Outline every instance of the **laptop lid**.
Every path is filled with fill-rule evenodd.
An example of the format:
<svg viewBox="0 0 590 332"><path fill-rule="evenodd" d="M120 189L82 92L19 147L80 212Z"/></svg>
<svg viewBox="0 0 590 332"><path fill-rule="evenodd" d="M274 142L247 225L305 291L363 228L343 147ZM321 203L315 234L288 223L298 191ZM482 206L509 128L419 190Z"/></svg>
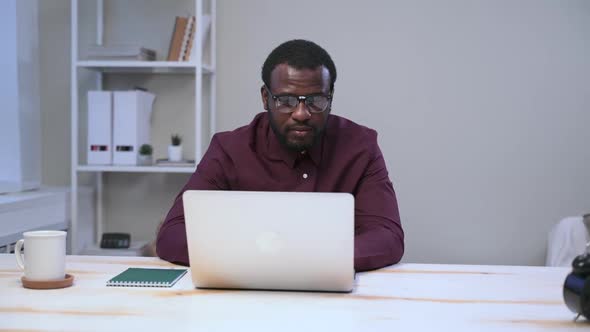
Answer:
<svg viewBox="0 0 590 332"><path fill-rule="evenodd" d="M254 192L236 191L189 191L183 194L188 250L193 283L197 288L224 288L326 291L352 291L354 278L354 197L347 193Z"/></svg>

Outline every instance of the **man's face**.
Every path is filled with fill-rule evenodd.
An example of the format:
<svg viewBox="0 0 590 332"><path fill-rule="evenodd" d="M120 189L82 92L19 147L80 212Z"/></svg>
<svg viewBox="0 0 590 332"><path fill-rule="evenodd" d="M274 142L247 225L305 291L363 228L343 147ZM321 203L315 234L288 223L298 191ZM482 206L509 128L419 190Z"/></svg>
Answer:
<svg viewBox="0 0 590 332"><path fill-rule="evenodd" d="M320 136L325 126L331 107L320 113L312 113L302 100L290 113L280 113L276 107L275 101L263 85L261 89L263 103L268 111L271 126L282 145L292 150L301 151L309 149ZM292 95L297 96L320 95L330 95L330 77L328 69L322 66L315 69L297 69L281 63L271 72L270 89L274 96Z"/></svg>

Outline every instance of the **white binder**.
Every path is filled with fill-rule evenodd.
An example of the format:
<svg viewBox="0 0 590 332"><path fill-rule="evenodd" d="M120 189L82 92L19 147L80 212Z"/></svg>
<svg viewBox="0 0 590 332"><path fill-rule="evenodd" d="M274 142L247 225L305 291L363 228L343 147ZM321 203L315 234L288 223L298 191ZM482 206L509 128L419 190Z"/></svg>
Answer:
<svg viewBox="0 0 590 332"><path fill-rule="evenodd" d="M113 92L114 119L113 136L114 151L113 152L113 164L120 165L137 165L137 161L139 148L142 144L150 144L150 126L153 103L155 99L155 95L141 90L133 91L117 91Z"/></svg>
<svg viewBox="0 0 590 332"><path fill-rule="evenodd" d="M92 165L108 165L112 164L113 158L112 132L113 128L112 93L109 91L88 91L87 104L88 104L87 157L87 164Z"/></svg>

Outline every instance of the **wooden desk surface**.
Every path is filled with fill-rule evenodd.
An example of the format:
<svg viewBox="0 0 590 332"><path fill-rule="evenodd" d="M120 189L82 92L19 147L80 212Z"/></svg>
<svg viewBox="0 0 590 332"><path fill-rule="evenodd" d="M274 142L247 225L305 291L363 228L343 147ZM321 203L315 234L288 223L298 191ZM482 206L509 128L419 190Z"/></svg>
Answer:
<svg viewBox="0 0 590 332"><path fill-rule="evenodd" d="M557 331L590 330L590 324L584 320L573 323L574 315L565 307L562 297L562 286L569 269L540 267L447 265L402 264L371 272L358 274L355 292L347 294L288 292L201 290L193 289L189 273L171 288L149 288L105 287L107 280L129 267L165 267L173 265L155 258L76 256L67 256L67 272L75 275L75 286L59 290L31 290L22 288L20 280L22 273L18 270L13 255L0 254L0 330L35 331L243 331L502 331Z"/></svg>

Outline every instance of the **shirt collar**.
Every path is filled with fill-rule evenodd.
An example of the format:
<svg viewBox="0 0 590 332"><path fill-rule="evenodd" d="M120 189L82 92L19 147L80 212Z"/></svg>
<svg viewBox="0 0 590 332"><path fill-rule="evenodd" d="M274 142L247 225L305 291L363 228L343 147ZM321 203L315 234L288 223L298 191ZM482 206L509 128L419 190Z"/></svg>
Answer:
<svg viewBox="0 0 590 332"><path fill-rule="evenodd" d="M265 131L265 135L259 135L266 138L267 144L266 144L268 156L274 160L283 160L290 168L294 167L297 160L304 158L308 155L309 157L316 166L320 165L322 153L322 148L324 140L324 132L311 148L307 150L303 153L290 150L281 145L278 138L270 126L268 115L265 115L266 121L265 125L261 126L263 131Z"/></svg>

